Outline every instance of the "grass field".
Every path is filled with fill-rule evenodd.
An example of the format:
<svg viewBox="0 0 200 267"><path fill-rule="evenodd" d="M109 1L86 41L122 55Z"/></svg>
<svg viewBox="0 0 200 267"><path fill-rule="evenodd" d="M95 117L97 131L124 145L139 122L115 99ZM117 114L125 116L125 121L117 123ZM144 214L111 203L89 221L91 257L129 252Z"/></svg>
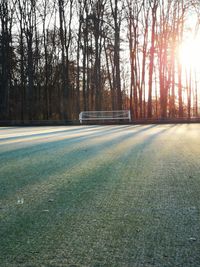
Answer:
<svg viewBox="0 0 200 267"><path fill-rule="evenodd" d="M64 127L21 127L0 128L0 266L4 267L13 266L46 267L69 266L96 266L165 267L200 267L200 124L180 124L178 125L139 125Z"/></svg>

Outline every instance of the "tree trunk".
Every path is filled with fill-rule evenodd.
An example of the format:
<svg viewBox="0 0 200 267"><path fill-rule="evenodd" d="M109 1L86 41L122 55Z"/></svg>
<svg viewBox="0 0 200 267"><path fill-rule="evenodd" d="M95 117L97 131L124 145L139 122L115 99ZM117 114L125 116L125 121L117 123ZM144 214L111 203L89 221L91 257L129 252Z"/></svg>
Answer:
<svg viewBox="0 0 200 267"><path fill-rule="evenodd" d="M153 78L154 62L155 44L155 32L157 16L157 9L158 5L157 1L154 1L152 11L152 20L151 37L151 42L150 55L149 72L149 81L148 86L149 84L148 97L148 109L147 114L148 118L151 118L152 116L152 86Z"/></svg>

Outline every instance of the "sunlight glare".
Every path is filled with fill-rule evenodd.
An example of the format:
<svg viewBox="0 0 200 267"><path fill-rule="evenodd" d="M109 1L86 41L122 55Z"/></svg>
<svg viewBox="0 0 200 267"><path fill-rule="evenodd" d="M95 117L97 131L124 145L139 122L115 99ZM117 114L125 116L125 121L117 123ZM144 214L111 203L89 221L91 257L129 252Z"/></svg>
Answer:
<svg viewBox="0 0 200 267"><path fill-rule="evenodd" d="M179 56L182 66L187 70L191 69L195 70L200 69L200 40L199 38L197 39L189 40L184 42L181 46L179 50Z"/></svg>

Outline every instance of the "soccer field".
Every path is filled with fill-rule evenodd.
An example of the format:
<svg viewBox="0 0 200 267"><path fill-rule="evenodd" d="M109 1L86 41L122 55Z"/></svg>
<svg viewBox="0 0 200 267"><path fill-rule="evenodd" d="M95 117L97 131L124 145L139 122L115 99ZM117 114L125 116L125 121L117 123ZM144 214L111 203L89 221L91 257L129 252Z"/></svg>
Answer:
<svg viewBox="0 0 200 267"><path fill-rule="evenodd" d="M137 125L49 127L8 127L0 128L0 266L25 267L90 266L95 267L99 266L162 267L200 267L200 124L175 124L173 125Z"/></svg>

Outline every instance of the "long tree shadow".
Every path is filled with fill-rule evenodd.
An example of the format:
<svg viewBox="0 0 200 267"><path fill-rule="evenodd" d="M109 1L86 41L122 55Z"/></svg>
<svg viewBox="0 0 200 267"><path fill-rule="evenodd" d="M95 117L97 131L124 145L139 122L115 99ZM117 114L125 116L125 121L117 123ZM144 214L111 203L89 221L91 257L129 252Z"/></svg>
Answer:
<svg viewBox="0 0 200 267"><path fill-rule="evenodd" d="M6 141L16 140L16 141L20 140L20 141L37 137L45 137L49 138L52 136L57 136L67 134L85 133L95 131L101 132L102 131L106 131L101 128L103 127L101 126L96 125L94 126L79 126L77 127L71 126L71 129L69 128L63 130L63 126L60 131L59 129L53 128L53 131L50 131L50 129L47 133L46 129L44 129L40 130L45 132L39 133L35 132L35 129L31 134L29 130L26 134L26 132L21 132L21 135L19 135L20 133L18 132L14 133L18 135L14 136L3 138L2 139L0 134L0 144ZM124 125L126 126L120 125L122 126L115 126L114 128L120 129L128 127L131 127L128 125ZM105 129L105 128L109 130L109 127L111 127L113 130L113 126L104 126L103 128ZM9 133L11 132L7 133L7 134L11 134ZM13 131L12 134L14 134ZM5 133L3 133L4 134L5 136Z"/></svg>
<svg viewBox="0 0 200 267"><path fill-rule="evenodd" d="M111 174L113 169L115 169L119 162L129 158L133 153L137 154L142 149L148 146L159 136L170 129L165 128L157 131L151 135L147 135L135 144L134 137L142 132L130 133L120 138L98 150L98 154L94 153L82 162L81 168L79 171L80 162L76 162L74 171L70 174L70 168L68 178L64 178L60 179L59 177L65 176L66 171L57 167L50 180L43 176L44 182L43 186L40 180L37 192L31 192L31 188L27 188L27 192L31 197L35 197L34 201L30 202L30 205L25 205L13 214L9 211L9 216L1 229L2 233L2 239L1 243L3 255L8 256L12 248L6 243L2 240L6 240L15 248L13 253L17 255L24 245L27 239L27 235L34 240L35 247L42 249L42 251L59 247L66 237L65 235L60 235L67 226L69 236L73 239L74 231L82 221L73 221L79 212L81 207L86 207L89 202L90 207L98 192L102 193L106 190L110 191L114 184L120 180L120 176L113 177ZM52 203L53 209L49 214L41 213L42 210L46 209L48 203L47 201L52 195L56 196L56 200ZM42 248L40 243L42 239L47 240L49 237L55 239L53 244L48 244L47 248ZM113 150L113 155L108 159L102 155ZM20 246L14 246L19 239L20 234ZM52 187L47 187L47 191L42 191L50 183ZM26 259L28 262L28 257L31 252L27 252ZM74 219L74 210L78 211ZM69 225L62 224L63 219ZM88 165L92 162L91 168L88 169ZM59 238L54 237L57 231ZM120 173L124 172L121 169ZM74 222L76 226L73 226ZM54 219L49 219L53 217Z"/></svg>
<svg viewBox="0 0 200 267"><path fill-rule="evenodd" d="M99 140L95 136L93 140L90 137L89 143L82 147L80 146L84 144L85 140L82 140L82 144L78 143L78 146L75 148L73 143L70 150L68 146L66 150L65 149L64 143L61 142L58 153L55 159L55 151L48 150L48 154L42 147L41 149L29 154L27 159L26 164L21 164L23 163L27 156L25 153L22 158L19 154L19 159L13 158L18 163L14 166L12 166L7 158L5 160L8 164L8 168L1 170L1 188L3 191L0 197L5 197L5 195L12 194L13 190L22 189L24 186L37 183L39 181L44 181L46 177L50 174L52 176L58 173L63 169L67 171L67 170L75 167L80 160L83 162L88 162L98 155L103 155L106 150L108 154L112 152L112 147L116 145L121 144L125 141L127 143L129 139L135 138L143 132L155 126L152 126L147 128L143 128L136 132L131 132L127 133L122 136L111 136L105 140L104 138ZM22 165L20 173L19 171L20 165ZM40 150L43 154L38 155ZM58 145L54 144L57 148L58 151ZM165 131L166 129L162 130Z"/></svg>
<svg viewBox="0 0 200 267"><path fill-rule="evenodd" d="M88 139L91 140L95 138L102 137L106 137L114 133L123 133L125 127L121 128L115 128L107 129L102 129L102 130L95 133L89 133L86 135L80 135L82 134L75 136L69 136L69 137L61 134L60 139L56 135L57 140L52 139L52 140L47 137L43 139L39 140L39 143L32 143L28 144L28 147L17 148L14 150L12 150L0 152L0 160L7 160L12 158L16 158L16 154L19 154L21 160L23 156L24 156L32 154L36 152L36 153L43 150L53 150L61 145L61 148L64 144L70 146L75 144L73 143L79 142L81 143ZM151 126L142 127L139 129L134 126L129 126L128 129L131 130L135 130L135 129L142 132L157 126L153 125L149 125ZM135 134L135 132L132 133ZM5 145L8 146L8 144Z"/></svg>
<svg viewBox="0 0 200 267"><path fill-rule="evenodd" d="M22 138L24 139L28 139L32 137L36 137L49 136L58 134L62 134L67 133L80 131L80 130L84 131L89 129L86 129L82 128L82 130L80 126L78 127L71 127L71 129L67 128L63 130L63 126L59 131L59 128L52 128L52 131L48 126L45 130L44 128L35 130L37 129L34 128L31 133L31 129L27 128L21 128L21 132L17 131L18 132L10 132L10 131L6 134L16 134L16 136L7 137L2 139L0 134L0 140L1 142L11 140L17 140ZM90 129L91 131L93 127L93 130L98 129L94 126ZM7 133L1 133L4 135ZM40 131L43 131L41 134ZM27 130L25 131L22 130Z"/></svg>
<svg viewBox="0 0 200 267"><path fill-rule="evenodd" d="M71 144L61 141L57 141L51 146L39 147L33 151L25 150L25 153L17 151L11 157L10 153L6 153L8 157L4 156L1 162L2 165L0 178L1 190L1 198L11 195L14 190L21 190L24 186L37 183L37 182L45 180L49 174L56 175L59 171L63 169L67 170L74 167L80 160L87 161L94 158L97 154L101 154L105 149L109 151L115 145L124 141L137 136L148 129L155 128L155 125L147 128L141 128L136 132L132 132L123 133L123 136L119 135L113 137L113 132L110 133L101 139L99 139L100 134L97 136L90 137L86 145L84 139L76 143L76 148L74 142Z"/></svg>

